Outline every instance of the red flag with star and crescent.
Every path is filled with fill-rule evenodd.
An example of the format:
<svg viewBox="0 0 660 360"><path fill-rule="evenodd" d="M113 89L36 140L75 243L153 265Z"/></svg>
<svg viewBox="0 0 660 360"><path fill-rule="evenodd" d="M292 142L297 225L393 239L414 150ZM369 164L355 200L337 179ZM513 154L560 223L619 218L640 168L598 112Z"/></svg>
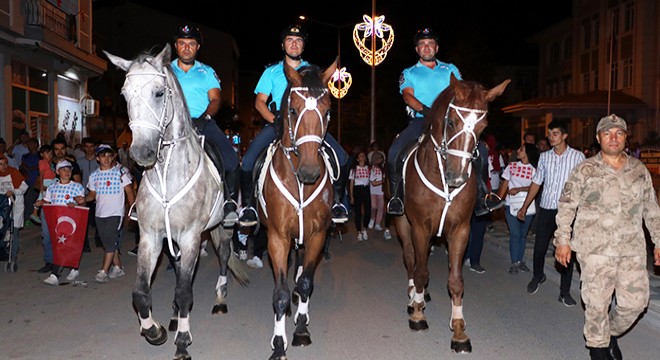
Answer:
<svg viewBox="0 0 660 360"><path fill-rule="evenodd" d="M76 206L72 207L60 205L45 204L42 209L45 215L46 221L51 239L51 243L53 254L53 263L60 266L65 267L78 268L83 248L85 237L89 212L89 208Z"/></svg>

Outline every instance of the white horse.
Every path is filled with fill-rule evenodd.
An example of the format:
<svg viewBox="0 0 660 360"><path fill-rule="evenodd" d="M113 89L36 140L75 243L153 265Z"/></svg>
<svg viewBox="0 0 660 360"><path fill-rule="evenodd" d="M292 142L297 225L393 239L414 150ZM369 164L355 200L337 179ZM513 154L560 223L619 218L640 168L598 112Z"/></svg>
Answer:
<svg viewBox="0 0 660 360"><path fill-rule="evenodd" d="M203 148L203 139L199 137L194 128L179 84L170 67L171 50L169 44L156 57L144 53L131 61L104 52L113 64L127 72L122 92L128 107L129 123L133 136L130 152L131 157L146 169L138 191L136 206L141 237L139 247L136 283L132 296L140 321L141 333L151 345L161 345L167 341L167 333L162 325L152 318L151 279L163 246L163 238L167 241L169 252L176 258L175 267L177 280L173 307L174 311L169 328L170 332L176 330L175 343L177 348L174 359L191 359L187 349L192 342L189 321L189 315L193 302L192 281L200 250L201 233L210 229L214 245L220 257L220 274L216 287L216 302L212 313L226 312L227 274L228 265L241 284L247 283L247 276L231 252L231 236L234 230L222 228L223 180Z"/></svg>

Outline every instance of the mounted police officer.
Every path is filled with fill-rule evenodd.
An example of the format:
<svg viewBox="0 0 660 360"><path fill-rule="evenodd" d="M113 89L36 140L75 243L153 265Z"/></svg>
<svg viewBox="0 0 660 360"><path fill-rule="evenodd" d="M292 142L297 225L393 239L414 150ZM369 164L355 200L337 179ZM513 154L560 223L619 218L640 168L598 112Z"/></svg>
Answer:
<svg viewBox="0 0 660 360"><path fill-rule="evenodd" d="M399 81L399 88L404 100L409 120L407 127L397 136L390 147L387 159L388 176L391 194L391 198L387 205L387 212L392 215L402 216L404 212L402 174L403 164L405 158L405 148L412 144L422 135L426 116L430 115L430 109L437 96L449 86L451 73L461 81L461 75L457 67L450 63L442 62L436 59L439 37L435 31L429 28L418 30L414 37L415 50L419 56L419 61L414 65L402 71ZM504 205L503 201L487 207L484 201L478 201L474 211L478 215L482 215ZM481 184L484 180L479 180L477 199L486 199L487 190L486 186ZM475 170L480 171L482 167L477 165Z"/></svg>
<svg viewBox="0 0 660 360"><path fill-rule="evenodd" d="M262 151L279 136L276 132L276 124L282 121L279 111L281 107L281 101L288 85L288 81L284 72L284 63L297 70L310 64L300 57L308 40L308 34L304 28L298 25L292 25L284 29L280 35L281 45L285 55L283 60L268 66L263 73L254 91L256 95L255 108L266 122L260 133L253 139L243 157L242 162L241 184L242 192L242 207L239 219L240 226L252 226L257 224L257 214L255 208L253 171L257 158ZM334 152L338 161L335 165L341 168L340 178L333 183L334 189L334 204L332 210L333 222L342 223L348 221L348 212L341 202L345 187L347 176L347 155L331 134L326 133L324 145L324 150L330 153L329 158L334 161L335 157Z"/></svg>
<svg viewBox="0 0 660 360"><path fill-rule="evenodd" d="M213 118L219 111L221 104L221 89L220 80L213 68L195 59L202 44L202 33L196 26L184 25L178 28L174 38L174 44L178 57L171 62L171 67L178 80L184 94L193 123L198 130L206 139L206 146L211 148L211 158L216 153L221 153L222 160L214 159L217 164L222 166L224 172L225 196L223 225L228 226L233 225L238 219L237 209L239 172L239 159L229 140Z"/></svg>

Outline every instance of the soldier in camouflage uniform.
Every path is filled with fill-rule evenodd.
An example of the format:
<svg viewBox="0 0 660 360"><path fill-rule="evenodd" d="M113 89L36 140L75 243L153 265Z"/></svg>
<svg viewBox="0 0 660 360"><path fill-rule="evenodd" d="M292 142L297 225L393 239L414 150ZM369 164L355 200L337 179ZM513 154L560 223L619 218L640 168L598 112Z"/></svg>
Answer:
<svg viewBox="0 0 660 360"><path fill-rule="evenodd" d="M644 310L649 300L649 281L646 266L646 245L642 224L645 223L655 244L654 255L655 264L660 266L660 212L650 173L643 163L624 152L627 134L627 125L623 119L613 114L601 119L597 126L597 139L602 148L601 152L578 165L572 172L563 189L560 199L556 221L558 226L555 234L556 258L564 267L570 260L572 251L576 251L576 257L581 266L582 298L585 305L585 325L583 331L592 359L622 359L616 339L630 327ZM608 315L614 292L616 296L616 304Z"/></svg>

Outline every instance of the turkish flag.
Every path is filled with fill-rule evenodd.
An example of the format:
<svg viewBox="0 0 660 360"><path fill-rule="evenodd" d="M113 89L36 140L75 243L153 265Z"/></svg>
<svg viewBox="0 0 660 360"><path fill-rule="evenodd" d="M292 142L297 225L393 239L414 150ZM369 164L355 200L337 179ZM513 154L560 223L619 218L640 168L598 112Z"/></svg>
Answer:
<svg viewBox="0 0 660 360"><path fill-rule="evenodd" d="M72 207L60 205L45 204L42 209L44 212L46 221L51 239L51 243L53 254L53 263L60 266L65 267L78 268L81 258L86 231L89 212L89 208L76 206Z"/></svg>

